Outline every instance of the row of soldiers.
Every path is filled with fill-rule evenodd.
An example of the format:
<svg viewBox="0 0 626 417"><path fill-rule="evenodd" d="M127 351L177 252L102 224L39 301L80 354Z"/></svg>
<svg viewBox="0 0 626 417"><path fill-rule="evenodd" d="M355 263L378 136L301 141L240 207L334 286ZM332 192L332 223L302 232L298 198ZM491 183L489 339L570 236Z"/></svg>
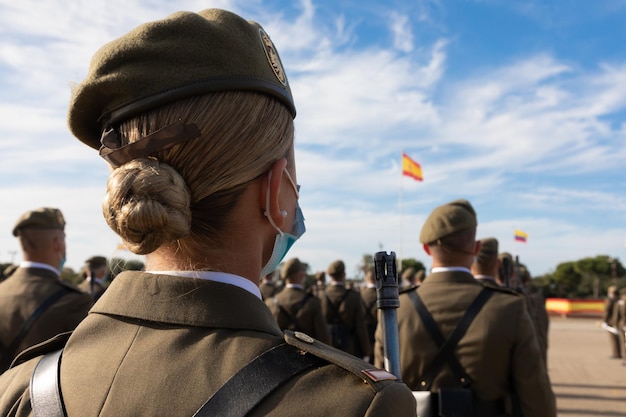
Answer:
<svg viewBox="0 0 626 417"><path fill-rule="evenodd" d="M624 359L624 365L626 362L626 288L622 288L618 290L617 286L611 285L608 289L605 301L602 327L608 332L611 352L610 357L616 359Z"/></svg>
<svg viewBox="0 0 626 417"><path fill-rule="evenodd" d="M60 209L44 207L24 213L17 221L12 232L19 242L22 252L21 264L5 268L0 288L0 373L6 370L17 355L27 348L44 341L60 333L71 331L85 318L92 305L104 292L107 285L108 267L106 258L102 256L94 256L86 260L83 272L84 280L76 286L70 284L60 279L66 256L65 231L65 220Z"/></svg>

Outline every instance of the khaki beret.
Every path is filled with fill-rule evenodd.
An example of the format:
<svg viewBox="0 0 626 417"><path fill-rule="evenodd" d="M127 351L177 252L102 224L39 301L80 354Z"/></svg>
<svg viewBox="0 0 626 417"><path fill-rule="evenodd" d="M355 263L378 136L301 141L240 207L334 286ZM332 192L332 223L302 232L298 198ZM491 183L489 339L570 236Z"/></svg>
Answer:
<svg viewBox="0 0 626 417"><path fill-rule="evenodd" d="M281 272L281 276L283 279L294 275L299 272L306 271L307 265L303 263L297 258L292 258L285 262L282 268Z"/></svg>
<svg viewBox="0 0 626 417"><path fill-rule="evenodd" d="M94 256L86 260L86 263L88 267L93 268L99 268L105 266L107 266L107 260L105 257L101 256Z"/></svg>
<svg viewBox="0 0 626 417"><path fill-rule="evenodd" d="M183 98L219 91L236 90L256 91L270 95L281 101L290 111L294 118L296 112L291 91L279 56L270 38L258 23L246 20L233 13L218 9L209 9L197 13L177 12L164 19L143 24L125 35L103 46L92 58L87 77L74 89L69 107L68 120L70 130L81 141L93 148L99 149L103 131L143 112Z"/></svg>
<svg viewBox="0 0 626 417"><path fill-rule="evenodd" d="M65 221L60 210L55 208L41 208L24 213L17 221L12 232L14 236L18 236L18 232L23 229L58 229L63 230L65 226Z"/></svg>
<svg viewBox="0 0 626 417"><path fill-rule="evenodd" d="M480 251L478 256L497 255L498 253L498 239L491 237L487 238L480 239L481 245Z"/></svg>
<svg viewBox="0 0 626 417"><path fill-rule="evenodd" d="M477 224L476 214L469 201L462 199L458 199L435 208L429 216L421 229L420 240L421 244L429 244L449 235L469 229L476 228Z"/></svg>
<svg viewBox="0 0 626 417"><path fill-rule="evenodd" d="M345 265L343 261L339 260L334 260L329 266L327 270L327 273L332 276L341 275L345 274Z"/></svg>

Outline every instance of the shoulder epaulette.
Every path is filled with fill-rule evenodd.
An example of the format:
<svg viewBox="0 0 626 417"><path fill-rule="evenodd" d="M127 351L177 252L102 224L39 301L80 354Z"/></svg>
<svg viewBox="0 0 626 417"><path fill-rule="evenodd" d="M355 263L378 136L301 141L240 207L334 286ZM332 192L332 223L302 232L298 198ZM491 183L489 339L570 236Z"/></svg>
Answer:
<svg viewBox="0 0 626 417"><path fill-rule="evenodd" d="M42 355L62 349L63 349L73 331L68 331L70 332L60 333L52 338L28 348L17 355L12 364L12 367Z"/></svg>
<svg viewBox="0 0 626 417"><path fill-rule="evenodd" d="M333 347L320 342L304 333L287 330L284 333L285 341L290 345L294 346L303 351L323 359L350 372L371 386L374 390L379 391L389 384L397 380L396 376L384 370L373 367L372 365L354 356Z"/></svg>

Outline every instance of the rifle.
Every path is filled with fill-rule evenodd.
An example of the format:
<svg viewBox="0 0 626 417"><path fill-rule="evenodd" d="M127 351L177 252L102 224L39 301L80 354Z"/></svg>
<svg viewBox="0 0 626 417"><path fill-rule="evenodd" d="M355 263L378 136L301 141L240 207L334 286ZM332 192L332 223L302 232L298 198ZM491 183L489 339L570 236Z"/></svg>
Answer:
<svg viewBox="0 0 626 417"><path fill-rule="evenodd" d="M397 269L395 251L388 254L385 252L377 252L374 259L376 283L377 295L377 308L381 310L382 314L382 319L381 323L383 335L384 359L384 365L386 370L396 376L401 382L401 375L398 332L397 318L396 309L400 306L399 298Z"/></svg>

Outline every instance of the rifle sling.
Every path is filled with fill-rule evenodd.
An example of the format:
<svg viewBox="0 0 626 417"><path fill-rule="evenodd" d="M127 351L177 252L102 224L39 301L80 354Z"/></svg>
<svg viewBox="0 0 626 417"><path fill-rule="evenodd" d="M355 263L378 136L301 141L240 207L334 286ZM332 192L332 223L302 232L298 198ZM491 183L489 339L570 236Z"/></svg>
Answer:
<svg viewBox="0 0 626 417"><path fill-rule="evenodd" d="M447 362L452 371L464 387L468 387L471 383L471 380L454 354L454 350L469 326L493 292L487 288L484 287L468 308L456 327L446 341L432 316L425 306L417 291L412 291L408 294L425 327L428 331L439 350L431 364L424 372L422 380L424 384L422 390L430 390L435 377L445 362Z"/></svg>
<svg viewBox="0 0 626 417"><path fill-rule="evenodd" d="M192 417L200 417L217 416L224 417L242 417L246 415L267 396L296 375L310 368L323 365L326 361L313 355L301 353L296 347L283 343L264 352L250 362L228 380L224 384L220 389L211 396ZM59 380L59 372L62 349L46 355L39 361L31 378L31 401L34 417L66 417Z"/></svg>

